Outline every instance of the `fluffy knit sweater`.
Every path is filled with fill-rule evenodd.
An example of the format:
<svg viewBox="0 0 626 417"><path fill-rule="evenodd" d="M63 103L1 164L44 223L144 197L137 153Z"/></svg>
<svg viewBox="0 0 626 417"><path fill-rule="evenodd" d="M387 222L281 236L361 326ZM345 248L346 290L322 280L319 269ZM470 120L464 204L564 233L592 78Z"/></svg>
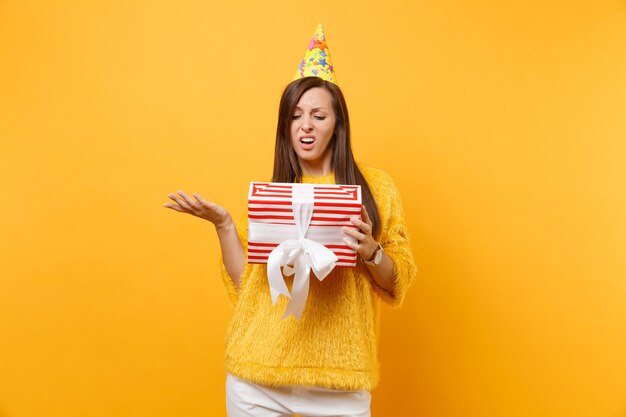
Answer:
<svg viewBox="0 0 626 417"><path fill-rule="evenodd" d="M309 294L302 317L298 321L292 316L282 319L288 299L281 295L276 305L272 305L269 288L266 265L246 264L240 288L235 287L222 262L222 275L228 294L234 305L234 315L227 332L225 363L226 370L239 378L268 386L303 385L344 390L371 390L378 384L379 366L377 356L381 300L398 307L402 302L407 289L417 271L411 252L401 199L391 178L381 170L359 166L378 206L381 225L377 240L394 263L394 289L389 293L375 283L366 266L358 261L356 268L337 267L321 282L311 276ZM335 184L334 173L320 177L304 176L301 181L307 183ZM247 251L247 218L236 227L243 246ZM288 277L286 281L289 288L294 277Z"/></svg>

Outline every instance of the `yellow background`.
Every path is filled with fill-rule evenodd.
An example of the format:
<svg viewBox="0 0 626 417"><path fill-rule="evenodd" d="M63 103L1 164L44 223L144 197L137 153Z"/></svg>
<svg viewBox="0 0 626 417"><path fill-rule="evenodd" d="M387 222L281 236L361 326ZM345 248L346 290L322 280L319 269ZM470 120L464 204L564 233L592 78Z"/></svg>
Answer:
<svg viewBox="0 0 626 417"><path fill-rule="evenodd" d="M373 416L484 417L626 417L626 3L622 0L515 1L322 1L308 2L74 1L3 1L0 9L0 417L205 416L224 415L223 338L232 311L218 276L218 243L210 223L163 208L168 193L181 189L201 194L227 207L237 219L244 211L248 181L266 179L271 173L278 98L293 74L319 20L323 21L340 85L344 88L352 118L355 154L360 162L384 169L393 176L403 196L420 272L402 309L384 308L381 335L382 384L374 391Z"/></svg>

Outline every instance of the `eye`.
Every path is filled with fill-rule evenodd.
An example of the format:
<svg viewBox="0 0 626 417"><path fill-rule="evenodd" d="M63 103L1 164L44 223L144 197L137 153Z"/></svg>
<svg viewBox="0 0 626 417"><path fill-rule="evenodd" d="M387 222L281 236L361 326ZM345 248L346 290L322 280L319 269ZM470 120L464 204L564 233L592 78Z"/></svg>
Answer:
<svg viewBox="0 0 626 417"><path fill-rule="evenodd" d="M302 115L295 114L292 116L292 120L298 120L301 116Z"/></svg>
<svg viewBox="0 0 626 417"><path fill-rule="evenodd" d="M316 120L324 120L326 117L327 116L314 116Z"/></svg>

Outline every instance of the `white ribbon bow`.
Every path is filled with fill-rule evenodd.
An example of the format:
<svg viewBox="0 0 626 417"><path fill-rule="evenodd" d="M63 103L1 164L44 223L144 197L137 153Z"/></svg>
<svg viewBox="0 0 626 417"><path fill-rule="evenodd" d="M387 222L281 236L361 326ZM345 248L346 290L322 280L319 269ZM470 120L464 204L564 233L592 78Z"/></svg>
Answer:
<svg viewBox="0 0 626 417"><path fill-rule="evenodd" d="M283 294L290 299L283 318L288 317L291 313L300 320L308 295L311 269L320 282L334 269L338 258L332 251L321 244L305 237L313 214L314 196L314 184L293 184L292 193L292 209L299 238L286 240L280 244L269 254L267 268L272 301L275 305L279 295ZM283 272L286 277L295 274L291 295L284 281Z"/></svg>

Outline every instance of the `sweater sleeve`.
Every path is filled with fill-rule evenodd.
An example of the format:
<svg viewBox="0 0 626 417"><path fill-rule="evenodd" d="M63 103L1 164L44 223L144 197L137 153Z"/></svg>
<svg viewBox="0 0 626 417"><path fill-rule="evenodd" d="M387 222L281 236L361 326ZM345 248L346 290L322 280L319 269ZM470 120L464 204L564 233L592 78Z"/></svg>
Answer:
<svg viewBox="0 0 626 417"><path fill-rule="evenodd" d="M222 279L228 295L233 305L237 304L239 297L239 288L234 283L227 271L223 261L223 256L220 251L219 263ZM245 256L244 263L244 269L241 282L242 286L245 277L249 275L249 270L250 266L247 262L247 252L248 248L247 241L247 213L236 225L237 233L243 247Z"/></svg>
<svg viewBox="0 0 626 417"><path fill-rule="evenodd" d="M406 292L417 272L417 267L414 261L411 249L408 229L406 225L405 216L401 198L392 180L388 175L384 174L379 189L379 212L381 219L381 231L379 235L379 241L385 252L392 260L394 264L394 289L390 292L379 286L372 280L372 286L375 292L386 302L395 307L400 306L405 298Z"/></svg>

